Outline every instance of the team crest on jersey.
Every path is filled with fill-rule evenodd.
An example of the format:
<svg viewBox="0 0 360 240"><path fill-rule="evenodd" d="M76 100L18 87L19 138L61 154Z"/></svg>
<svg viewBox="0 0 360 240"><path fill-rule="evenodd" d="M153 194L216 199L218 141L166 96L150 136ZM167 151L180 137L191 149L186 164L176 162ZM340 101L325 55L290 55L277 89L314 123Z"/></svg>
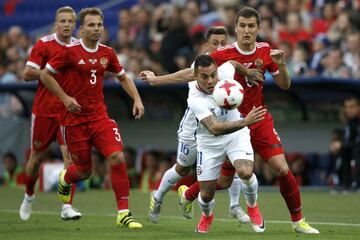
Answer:
<svg viewBox="0 0 360 240"><path fill-rule="evenodd" d="M106 57L102 57L100 60L100 64L105 68L107 67L108 63L108 59Z"/></svg>
<svg viewBox="0 0 360 240"><path fill-rule="evenodd" d="M34 148L36 149L40 149L40 148L42 144L42 142L37 140L35 140L33 144Z"/></svg>
<svg viewBox="0 0 360 240"><path fill-rule="evenodd" d="M257 59L256 58L254 62L256 67L256 68L260 69L263 68L263 64L264 64L262 59L258 58Z"/></svg>
<svg viewBox="0 0 360 240"><path fill-rule="evenodd" d="M196 169L197 175L201 175L202 171L201 167L199 166L198 165Z"/></svg>

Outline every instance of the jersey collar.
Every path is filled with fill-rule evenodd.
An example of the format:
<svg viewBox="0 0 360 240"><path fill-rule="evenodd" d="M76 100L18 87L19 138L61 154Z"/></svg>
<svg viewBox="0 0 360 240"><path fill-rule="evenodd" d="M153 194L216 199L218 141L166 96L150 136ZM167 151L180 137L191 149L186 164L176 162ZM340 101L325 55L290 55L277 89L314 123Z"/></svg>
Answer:
<svg viewBox="0 0 360 240"><path fill-rule="evenodd" d="M241 49L239 48L241 47L239 47L237 42L234 43L234 44L237 50L243 55L250 55L254 53L255 53L256 49L256 43L254 49L250 51L245 51Z"/></svg>
<svg viewBox="0 0 360 240"><path fill-rule="evenodd" d="M63 46L67 44L68 43L66 43L62 41L58 38L56 33L53 34L53 35L55 39L55 41L59 44Z"/></svg>
<svg viewBox="0 0 360 240"><path fill-rule="evenodd" d="M99 44L100 43L97 43L95 48L93 49L86 47L84 43L83 42L82 38L81 37L80 42L81 46L88 52L92 53L97 52Z"/></svg>

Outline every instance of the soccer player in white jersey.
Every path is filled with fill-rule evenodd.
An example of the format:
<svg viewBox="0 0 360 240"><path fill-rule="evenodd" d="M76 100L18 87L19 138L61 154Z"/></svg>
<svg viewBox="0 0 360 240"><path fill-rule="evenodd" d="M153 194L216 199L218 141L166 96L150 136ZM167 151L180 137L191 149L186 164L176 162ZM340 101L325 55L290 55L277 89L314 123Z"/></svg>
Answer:
<svg viewBox="0 0 360 240"><path fill-rule="evenodd" d="M178 133L178 140L177 163L165 173L157 191L153 192L150 197L149 218L151 222L156 223L159 221L159 216L163 199L165 195L180 179L188 174L196 159L196 142L195 131L198 124L193 113L187 108L179 126ZM239 199L241 188L240 178L235 178L229 190L230 198L230 213L233 217L238 219L242 224L250 221L249 217L239 205ZM157 77L150 71L144 71L139 75L142 79L148 82L152 85L159 85L178 82L178 78L183 78L190 74L192 76L193 72L194 71L190 68L169 75ZM227 45L227 34L224 27L211 27L206 35L209 52L210 53L214 51L219 47ZM192 205L187 205L188 209L183 209L183 215L187 218L192 218ZM258 73L255 71L245 72L249 78ZM230 183L223 183L222 186L228 186Z"/></svg>
<svg viewBox="0 0 360 240"><path fill-rule="evenodd" d="M197 233L207 233L209 230L214 217L213 210L215 203L214 197L217 181L220 175L220 171L226 155L230 160L241 180L243 190L248 208L252 208L252 224L253 228L256 232L263 232L266 228L258 206L257 201L258 182L256 176L253 172L253 167L254 155L250 140L250 132L247 126L262 120L266 110L261 107L255 108L243 119L236 109L232 110L226 110L219 107L215 104L212 94L215 86L219 79L226 80L227 76L218 76L218 72L216 65L213 59L208 55L201 55L195 59L194 68L194 76L196 83L190 86L188 101L188 105L190 109L194 114L199 123L197 130L197 177L200 184L200 193L198 197L199 205L202 211L202 215L199 223L196 229ZM230 68L219 72L231 72L235 73L235 68L231 63L227 62L218 68ZM259 221L253 221L254 217Z"/></svg>

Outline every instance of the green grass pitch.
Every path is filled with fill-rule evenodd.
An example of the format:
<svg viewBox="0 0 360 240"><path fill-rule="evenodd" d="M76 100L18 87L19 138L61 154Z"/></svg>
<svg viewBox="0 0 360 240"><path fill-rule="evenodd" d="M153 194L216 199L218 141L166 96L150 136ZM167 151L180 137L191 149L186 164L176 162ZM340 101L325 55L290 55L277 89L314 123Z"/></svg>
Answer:
<svg viewBox="0 0 360 240"><path fill-rule="evenodd" d="M136 219L143 223L144 228L139 230L133 230L115 227L116 213L113 191L90 191L76 194L73 206L83 212L82 220L62 222L60 218L60 204L55 193L38 193L33 206L33 214L29 220L25 222L19 219L18 210L23 197L24 190L16 189L0 188L0 239L5 240L43 239L48 240L69 240L74 239L78 240L137 239L151 240L200 239L268 239L272 240L309 239L360 239L360 194L339 195L333 195L327 192L316 192L302 191L303 212L307 219L312 225L320 230L320 235L309 235L297 234L292 231L286 206L278 191L270 192L260 192L259 201L261 210L266 221L266 232L262 234L254 233L250 225L239 225L236 220L229 217L228 210L228 192L217 192L216 196L215 217L210 233L205 235L195 234L194 229L199 219L200 211L196 201L195 206L195 218L191 220L182 219L178 210L176 193L170 192L165 198L159 223L155 225L147 221L149 195L135 191L131 192L130 207ZM244 199L241 195L241 202L244 207Z"/></svg>

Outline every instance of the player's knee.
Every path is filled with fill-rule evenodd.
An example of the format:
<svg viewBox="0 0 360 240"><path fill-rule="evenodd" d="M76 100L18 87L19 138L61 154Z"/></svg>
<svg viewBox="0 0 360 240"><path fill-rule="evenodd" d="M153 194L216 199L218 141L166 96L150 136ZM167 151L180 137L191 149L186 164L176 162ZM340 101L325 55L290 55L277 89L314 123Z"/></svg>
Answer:
<svg viewBox="0 0 360 240"><path fill-rule="evenodd" d="M242 169L238 171L237 170L238 176L242 179L246 180L250 179L253 174L253 171L249 169Z"/></svg>
<svg viewBox="0 0 360 240"><path fill-rule="evenodd" d="M190 171L190 167L185 167L178 164L177 163L175 169L178 174L183 177L188 175L189 171Z"/></svg>
<svg viewBox="0 0 360 240"><path fill-rule="evenodd" d="M201 191L201 197L204 202L210 202L214 197L214 192L210 191Z"/></svg>
<svg viewBox="0 0 360 240"><path fill-rule="evenodd" d="M280 167L276 170L275 169L275 174L278 176L284 176L288 174L289 169L287 165L284 165Z"/></svg>
<svg viewBox="0 0 360 240"><path fill-rule="evenodd" d="M110 165L117 164L124 162L125 162L125 158L122 152L115 152L111 154L107 157L107 159Z"/></svg>

